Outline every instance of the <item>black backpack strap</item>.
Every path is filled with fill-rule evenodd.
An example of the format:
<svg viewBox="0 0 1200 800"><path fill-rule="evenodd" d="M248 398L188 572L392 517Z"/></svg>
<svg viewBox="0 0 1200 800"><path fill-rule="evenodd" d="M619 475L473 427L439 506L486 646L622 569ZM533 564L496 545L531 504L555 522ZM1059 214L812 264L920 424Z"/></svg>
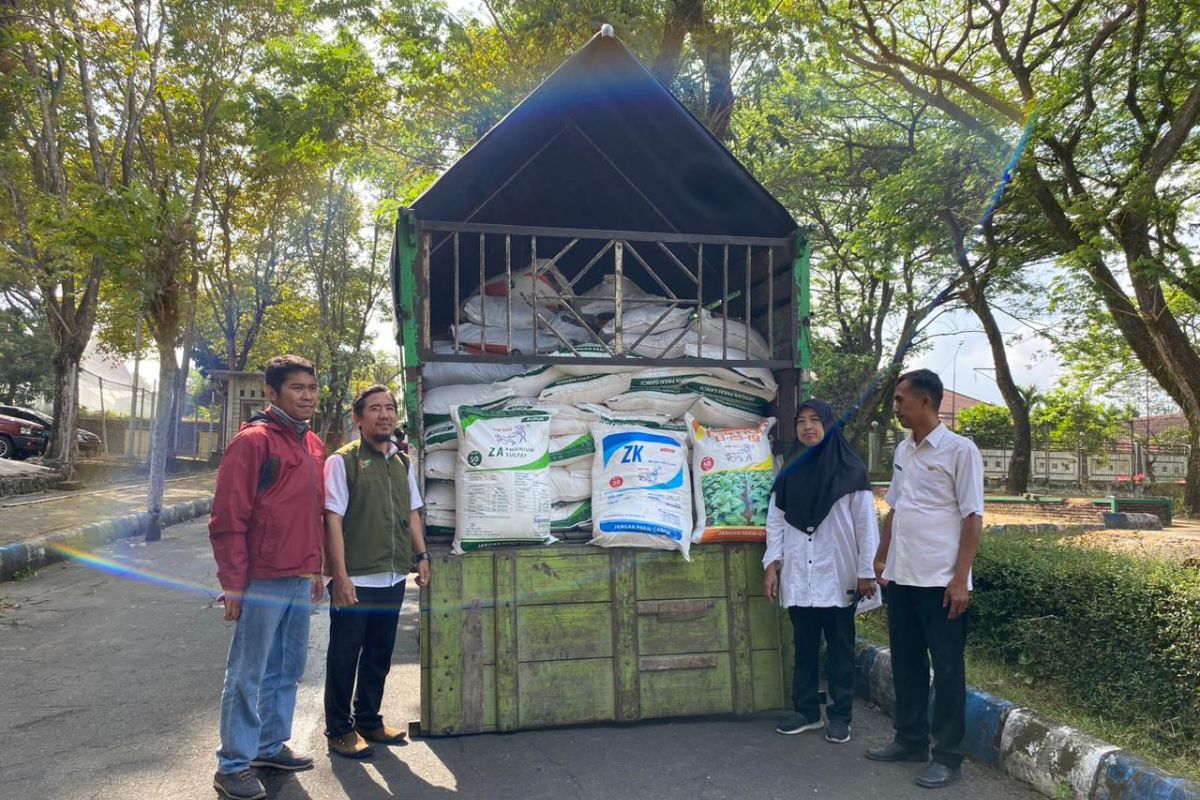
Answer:
<svg viewBox="0 0 1200 800"><path fill-rule="evenodd" d="M272 486L278 480L280 469L280 457L275 454L270 454L260 467L256 493L260 495ZM248 425L263 426L268 425L269 419L261 414L256 414L248 421Z"/></svg>

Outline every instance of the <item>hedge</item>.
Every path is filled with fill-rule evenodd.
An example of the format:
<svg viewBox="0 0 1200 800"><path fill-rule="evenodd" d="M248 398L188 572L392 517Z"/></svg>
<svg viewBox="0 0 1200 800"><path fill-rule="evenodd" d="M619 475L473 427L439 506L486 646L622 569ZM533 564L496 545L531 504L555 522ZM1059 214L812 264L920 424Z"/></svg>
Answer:
<svg viewBox="0 0 1200 800"><path fill-rule="evenodd" d="M1152 724L1163 738L1182 744L1200 742L1200 571L1184 565L1059 544L1047 539L1002 535L985 538L975 565L970 642L998 653L1031 681L1049 678L1067 699L1100 716Z"/></svg>

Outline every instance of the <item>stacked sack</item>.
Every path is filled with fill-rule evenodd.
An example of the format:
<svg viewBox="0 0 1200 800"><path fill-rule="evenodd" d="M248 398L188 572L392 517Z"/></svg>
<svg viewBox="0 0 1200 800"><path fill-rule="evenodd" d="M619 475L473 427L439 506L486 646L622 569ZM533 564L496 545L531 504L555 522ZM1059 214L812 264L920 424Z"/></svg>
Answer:
<svg viewBox="0 0 1200 800"><path fill-rule="evenodd" d="M754 368L654 366L659 358L760 359L770 357L766 342L744 323L704 312L697 317L689 310L655 298L627 280L622 297L647 302L625 306L621 324L630 363L616 366L589 363L610 353L599 344L581 344L551 352L575 363L531 368L510 365L429 363L423 366L423 446L427 527L431 536L454 536L458 552L499 543L587 539L601 546L638 546L679 550L686 558L690 542L762 539L766 510L762 485L773 470L767 433L775 420L766 418L779 390L770 370ZM484 350L524 341L529 330L517 331L518 322L533 327L535 306L542 320L571 318L573 342L594 338L525 271L469 299L462 308L461 345L469 345L465 324L478 325L485 333ZM601 338L612 339L615 325L594 319L613 313L613 275L602 285L573 299L575 310L591 321ZM736 476L740 453L721 453L721 443L753 439L753 470ZM497 441L520 441L523 450L518 461L488 466ZM462 406L479 434L465 451ZM536 280L547 282L546 291L566 284L543 265ZM542 513L540 494L531 497L529 479L544 482L548 513ZM532 529L519 536L512 521L527 511ZM707 448L703 457L721 468L702 470L697 445ZM488 472L493 468L519 478L493 481ZM434 352L451 351L452 343L434 343ZM538 334L538 348L556 339ZM726 530L728 519L737 519L736 531ZM750 486L739 495L734 484ZM488 537L489 525L502 535ZM504 327L511 312L512 333ZM724 435L725 428L747 432ZM743 509L730 506L743 497Z"/></svg>

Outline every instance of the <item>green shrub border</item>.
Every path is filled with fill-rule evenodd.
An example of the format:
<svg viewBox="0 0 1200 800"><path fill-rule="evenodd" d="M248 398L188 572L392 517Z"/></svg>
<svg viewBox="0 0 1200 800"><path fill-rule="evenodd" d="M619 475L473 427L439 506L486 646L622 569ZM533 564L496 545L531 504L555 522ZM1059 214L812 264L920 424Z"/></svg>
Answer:
<svg viewBox="0 0 1200 800"><path fill-rule="evenodd" d="M1153 725L1164 739L1185 747L1200 743L1200 572L1181 564L1061 544L1051 538L1017 534L985 536L975 566L970 643L1001 656L1029 682L1050 678L1068 700L1089 711Z"/></svg>

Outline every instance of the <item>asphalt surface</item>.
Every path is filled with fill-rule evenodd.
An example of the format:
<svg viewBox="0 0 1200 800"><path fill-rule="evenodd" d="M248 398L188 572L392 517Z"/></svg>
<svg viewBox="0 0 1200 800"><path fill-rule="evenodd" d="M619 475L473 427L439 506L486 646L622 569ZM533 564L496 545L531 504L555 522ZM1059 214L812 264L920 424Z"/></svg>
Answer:
<svg viewBox="0 0 1200 800"><path fill-rule="evenodd" d="M0 584L0 796L6 800L82 800L86 798L211 799L221 681L231 628L213 599L217 584L203 520L166 528L163 541L149 546L121 540L97 554L116 563L112 568L67 561L45 568L29 580ZM370 761L333 760L325 753L321 713L327 614L324 605L314 613L308 667L300 689L292 746L317 756L314 770L289 775L260 771L271 797L282 800L428 798L709 800L720 798L971 798L982 800L1039 796L996 770L968 762L960 785L932 793L911 783L921 765L869 763L862 751L890 740L890 719L859 702L850 744L830 745L817 733L780 737L772 729L782 714L586 727L417 741L378 752ZM419 717L417 618L414 592L406 603L384 710L389 723L403 725Z"/></svg>

